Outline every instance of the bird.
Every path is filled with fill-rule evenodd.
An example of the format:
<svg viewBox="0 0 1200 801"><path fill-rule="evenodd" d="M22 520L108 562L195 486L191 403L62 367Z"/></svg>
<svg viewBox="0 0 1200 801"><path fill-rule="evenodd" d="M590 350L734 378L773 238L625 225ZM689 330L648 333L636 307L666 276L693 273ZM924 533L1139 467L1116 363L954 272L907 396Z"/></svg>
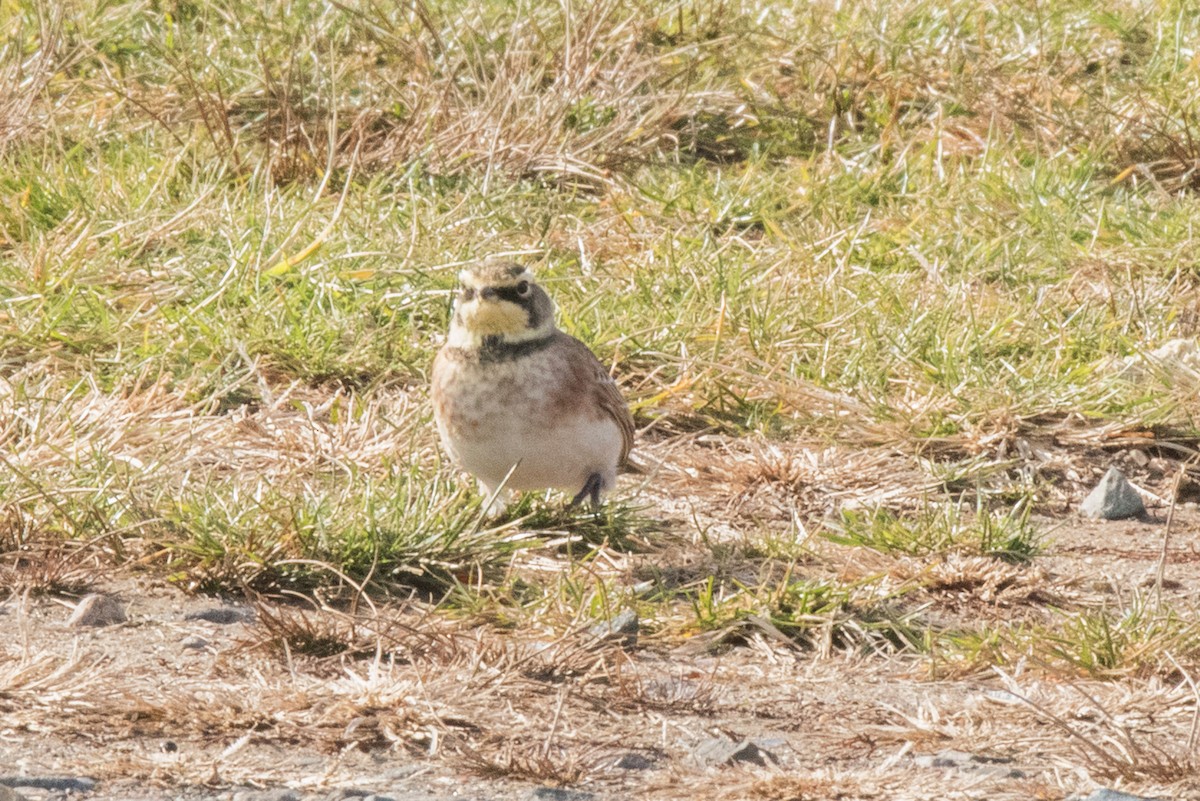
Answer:
<svg viewBox="0 0 1200 801"><path fill-rule="evenodd" d="M557 489L573 494L569 508L589 499L593 508L599 507L602 494L614 488L618 471L627 466L634 439L634 422L619 388L586 344L556 327L554 303L527 266L507 261L487 260L462 270L447 339L435 357L430 378L435 422L442 445L453 462L476 478L490 514L504 509L512 492Z"/></svg>

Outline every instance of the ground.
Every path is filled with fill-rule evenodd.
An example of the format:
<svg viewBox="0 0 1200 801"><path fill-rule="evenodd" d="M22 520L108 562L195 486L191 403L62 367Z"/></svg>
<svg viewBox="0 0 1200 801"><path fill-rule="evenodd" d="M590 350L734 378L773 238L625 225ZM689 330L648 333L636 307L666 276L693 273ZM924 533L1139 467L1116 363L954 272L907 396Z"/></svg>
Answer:
<svg viewBox="0 0 1200 801"><path fill-rule="evenodd" d="M574 0L568 3L260 0L0 0L0 632L0 777L91 776L95 799L231 796L257 788L503 798L557 785L612 798L1066 798L1105 787L1181 799L1200 794L1200 620L1195 566L1200 494L1200 169L1200 20L1188 3L875 0ZM496 255L526 263L556 302L558 326L590 346L631 404L641 465L600 510L564 510L561 497L524 497L497 519L437 444L428 400L429 365L444 339L460 268ZM1080 502L1113 465L1142 491L1147 518L1103 523L1080 518ZM92 629L65 624L88 593L113 593L128 609L128 622ZM253 610L253 620L215 625L184 616L219 605Z"/></svg>
<svg viewBox="0 0 1200 801"><path fill-rule="evenodd" d="M95 798L214 797L247 788L287 787L317 798L344 787L402 798L526 798L533 787L564 786L609 798L677 798L685 786L693 798L1059 798L1109 785L1174 798L1200 797L1196 783L1168 780L1183 762L1195 717L1195 691L1162 673L1087 676L1085 655L1067 653L1075 644L1037 648L1001 667L960 649L915 651L847 625L854 611L825 615L804 648L765 614L748 614L701 632L644 611L636 642L597 632L589 618L555 629L443 617L429 600L336 603L280 598L216 600L169 583L160 574L125 569L92 580L87 589L114 594L127 605L128 623L102 628L69 627L70 600L60 596L13 596L2 608L9 637L0 699L6 717L0 754L9 774L86 776L100 781ZM903 557L822 540L805 542L792 577L868 584L884 573L895 619L942 632L1022 621L1034 630L1076 610L1101 609L1138 594L1150 605L1195 597L1199 515L1192 504L1174 509L1159 583L1168 509L1156 507L1145 521L1087 521L1076 516L1069 498L1055 516L1035 515L1040 551L1031 562L1010 562L958 553ZM746 547L769 514L827 499L842 467L828 450L802 483L783 486L730 476L711 452L746 448L746 441L710 439L699 446L657 442L642 449L658 470L625 497L643 509L669 509L645 546L598 547L582 562L565 555L552 538L523 552L511 569L533 583L561 571L605 577L622 606L710 574L749 585L765 567ZM761 763L724 763L704 750L722 737L732 744L748 738L770 753ZM252 618L231 624L187 619L186 614L214 609L250 610ZM322 636L342 654L289 653L285 641L309 647ZM1164 493L1163 481L1129 463L1145 489ZM720 542L743 553L712 564ZM1154 635L1142 631L1143 641L1114 647L1149 650ZM1105 465L1087 458L1075 463L1088 476ZM720 532L697 518L706 511L725 522ZM714 509L714 497L734 499L738 510ZM632 754L645 759L633 768L616 767ZM794 444L793 459L813 455Z"/></svg>

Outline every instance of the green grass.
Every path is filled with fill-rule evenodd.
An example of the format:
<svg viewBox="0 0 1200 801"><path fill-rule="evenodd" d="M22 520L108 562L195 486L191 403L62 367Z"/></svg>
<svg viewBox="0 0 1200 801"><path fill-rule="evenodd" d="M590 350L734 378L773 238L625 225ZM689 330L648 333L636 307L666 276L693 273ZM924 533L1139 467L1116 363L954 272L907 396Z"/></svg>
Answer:
<svg viewBox="0 0 1200 801"><path fill-rule="evenodd" d="M958 504L944 504L939 507L929 508L912 517L901 517L882 508L869 512L844 510L839 521L822 534L829 541L842 545L867 547L882 553L923 556L952 553L978 554L1015 562L1029 561L1037 552L1039 533L1029 519L1030 505L1022 504L1006 513L996 513L980 507L970 514L964 513Z"/></svg>
<svg viewBox="0 0 1200 801"><path fill-rule="evenodd" d="M934 672L970 673L997 665L1007 668L1029 664L1035 668L1066 679L1112 680L1122 678L1182 680L1200 652L1200 633L1193 611L1156 603L1140 595L1110 608L1058 612L1046 623L1036 624L1025 622L984 626L973 630L947 631L935 640L931 662Z"/></svg>

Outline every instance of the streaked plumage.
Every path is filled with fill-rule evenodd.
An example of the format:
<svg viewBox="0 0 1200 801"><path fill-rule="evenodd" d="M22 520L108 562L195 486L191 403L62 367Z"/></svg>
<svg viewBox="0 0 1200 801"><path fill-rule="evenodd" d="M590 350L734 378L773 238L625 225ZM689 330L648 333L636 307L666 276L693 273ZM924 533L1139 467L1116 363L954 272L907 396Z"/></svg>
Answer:
<svg viewBox="0 0 1200 801"><path fill-rule="evenodd" d="M602 493L614 487L619 466L625 464L633 442L634 424L618 388L585 344L555 328L553 303L526 268L508 262L490 262L461 272L462 289L456 302L449 337L434 361L432 387L435 418L443 446L457 464L475 476L489 496L501 489L519 491L555 488L573 494L575 504L588 496L597 504Z"/></svg>

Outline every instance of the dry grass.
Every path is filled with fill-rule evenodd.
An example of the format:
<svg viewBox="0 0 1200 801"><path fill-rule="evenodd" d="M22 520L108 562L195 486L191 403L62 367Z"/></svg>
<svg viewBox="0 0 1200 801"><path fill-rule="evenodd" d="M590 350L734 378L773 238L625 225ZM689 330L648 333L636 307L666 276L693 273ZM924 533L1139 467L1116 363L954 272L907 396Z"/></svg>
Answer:
<svg viewBox="0 0 1200 801"><path fill-rule="evenodd" d="M56 539L50 542L0 550L0 591L6 591L13 596L63 595L78 597L87 593L96 581L98 559L87 554L87 549L72 547Z"/></svg>
<svg viewBox="0 0 1200 801"><path fill-rule="evenodd" d="M556 786L570 786L585 780L595 768L596 757L573 749L547 743L533 743L501 737L492 742L481 743L482 751L464 747L460 757L461 764L482 776L491 778L500 777L513 778Z"/></svg>
<svg viewBox="0 0 1200 801"><path fill-rule="evenodd" d="M0 48L0 155L15 143L34 137L49 123L48 107L57 105L48 99L54 94L49 90L56 73L69 68L78 54L69 53L69 46L63 36L63 9L59 5L39 6L33 18L24 18L19 14L7 15L0 27L5 42Z"/></svg>
<svg viewBox="0 0 1200 801"><path fill-rule="evenodd" d="M172 29L172 43L140 61L166 71L166 85L131 89L128 81L113 81L104 88L122 98L136 122L161 126L180 143L187 141L190 126L235 173L263 171L278 183L305 181L328 165L376 168L418 161L439 174L476 173L542 178L554 183L595 188L666 150L702 147L707 131L692 124L697 118L737 120L740 98L713 85L707 74L728 38L666 32L689 13L685 3L656 8L612 0L517 11L494 6L462 8L420 2L398 7L330 5L300 26L285 18L265 27L269 42L255 50L239 31L237 2L187 12L204 20L206 31L225 30L247 63L242 74L229 74L182 23ZM283 59L267 58L265 49L283 48ZM723 26L725 14L718 9L709 25ZM366 72L373 76L365 85L358 78Z"/></svg>

